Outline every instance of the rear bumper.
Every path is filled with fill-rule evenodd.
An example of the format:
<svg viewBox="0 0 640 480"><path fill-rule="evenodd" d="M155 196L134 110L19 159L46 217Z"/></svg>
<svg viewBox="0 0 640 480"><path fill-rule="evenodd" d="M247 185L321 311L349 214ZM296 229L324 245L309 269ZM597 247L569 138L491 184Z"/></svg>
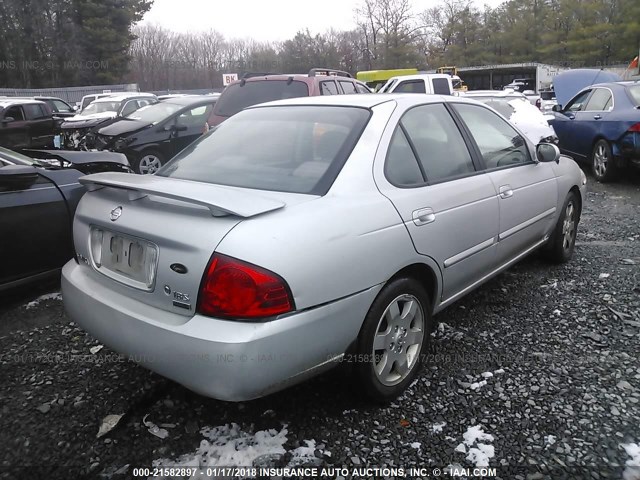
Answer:
<svg viewBox="0 0 640 480"><path fill-rule="evenodd" d="M631 165L640 166L640 132L627 132L614 146L614 154L618 166L624 166Z"/></svg>
<svg viewBox="0 0 640 480"><path fill-rule="evenodd" d="M72 260L63 267L62 286L64 303L69 316L79 325L105 344L140 364L201 394L222 400L242 401L264 396L310 377L331 366L356 338L366 313L382 286L376 286L365 291L317 308L265 323L238 322L215 319L198 315L188 318L144 304L106 288L93 278L94 272Z"/></svg>

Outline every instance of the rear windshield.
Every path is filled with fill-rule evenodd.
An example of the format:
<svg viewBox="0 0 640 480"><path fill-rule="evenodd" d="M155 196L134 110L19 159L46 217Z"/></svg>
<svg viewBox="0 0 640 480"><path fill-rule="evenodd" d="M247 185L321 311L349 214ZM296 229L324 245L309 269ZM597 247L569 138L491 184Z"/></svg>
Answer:
<svg viewBox="0 0 640 480"><path fill-rule="evenodd" d="M103 101L99 102L95 101L90 104L82 111L80 115L85 116L97 113L113 112L117 112L120 106L121 101Z"/></svg>
<svg viewBox="0 0 640 480"><path fill-rule="evenodd" d="M628 88L628 90L636 106L640 105L640 85L633 85Z"/></svg>
<svg viewBox="0 0 640 480"><path fill-rule="evenodd" d="M334 181L355 145L369 118L371 112L365 108L329 106L278 106L250 109L238 114L203 136L180 153L160 170L156 175L202 182L263 190L324 195Z"/></svg>
<svg viewBox="0 0 640 480"><path fill-rule="evenodd" d="M514 98L503 97L505 98L497 97L490 97L472 96L473 99L483 103L488 106L489 106L497 111L502 115L508 119L512 115L515 110L508 102Z"/></svg>
<svg viewBox="0 0 640 480"><path fill-rule="evenodd" d="M218 100L214 110L217 115L228 117L234 115L247 107L275 100L308 96L309 92L306 83L298 81L278 80L263 80L261 81L249 81L242 85L239 83L228 86Z"/></svg>

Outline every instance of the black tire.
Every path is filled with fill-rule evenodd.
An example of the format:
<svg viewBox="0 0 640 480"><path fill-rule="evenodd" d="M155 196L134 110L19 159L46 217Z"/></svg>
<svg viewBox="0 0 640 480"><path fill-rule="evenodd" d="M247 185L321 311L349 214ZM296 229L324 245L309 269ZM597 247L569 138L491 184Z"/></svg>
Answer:
<svg viewBox="0 0 640 480"><path fill-rule="evenodd" d="M355 367L354 372L365 396L369 399L379 402L387 402L399 396L410 384L419 372L424 355L427 351L432 326L429 297L423 286L413 278L400 278L392 281L383 288L371 306L365 318L355 349ZM393 325L386 319L393 317L394 304L398 307L397 312L404 313L407 308L407 317L404 321L401 315L395 316L398 322L403 322L404 326ZM374 339L385 344L381 350L374 350ZM415 315L411 318L411 302L415 302ZM406 359L406 372L402 366L402 358ZM389 365L389 371L383 367ZM420 339L419 330L423 333Z"/></svg>
<svg viewBox="0 0 640 480"><path fill-rule="evenodd" d="M148 149L140 153L132 163L131 166L135 173L142 174L151 174L156 172L166 161L164 154L157 150L153 149ZM155 157L156 161L151 159L151 157Z"/></svg>
<svg viewBox="0 0 640 480"><path fill-rule="evenodd" d="M591 156L591 166L593 175L599 182L604 183L615 180L617 175L617 171L611 148L609 142L603 139L599 139L594 145Z"/></svg>
<svg viewBox="0 0 640 480"><path fill-rule="evenodd" d="M550 261L558 264L567 262L572 257L575 246L577 231L581 210L581 204L577 194L573 192L569 192L563 206L561 214L553 233L545 250L546 256Z"/></svg>

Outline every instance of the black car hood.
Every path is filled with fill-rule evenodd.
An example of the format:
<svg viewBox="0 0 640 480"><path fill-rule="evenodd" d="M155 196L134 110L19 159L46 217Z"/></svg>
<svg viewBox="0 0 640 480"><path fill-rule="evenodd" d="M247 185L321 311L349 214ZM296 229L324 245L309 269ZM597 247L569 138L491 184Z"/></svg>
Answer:
<svg viewBox="0 0 640 480"><path fill-rule="evenodd" d="M50 160L62 160L77 165L83 165L99 163L116 163L122 165L128 166L129 162L124 154L105 151L82 151L60 150L36 150L28 149L20 152L32 158Z"/></svg>
<svg viewBox="0 0 640 480"><path fill-rule="evenodd" d="M70 121L66 120L61 124L61 128L67 130L75 130L79 129L92 128L97 126L101 124L113 120L110 118L89 118L85 120Z"/></svg>
<svg viewBox="0 0 640 480"><path fill-rule="evenodd" d="M139 120L125 119L120 119L110 124L99 129L98 134L111 137L114 137L131 133L144 129L152 125L151 123Z"/></svg>

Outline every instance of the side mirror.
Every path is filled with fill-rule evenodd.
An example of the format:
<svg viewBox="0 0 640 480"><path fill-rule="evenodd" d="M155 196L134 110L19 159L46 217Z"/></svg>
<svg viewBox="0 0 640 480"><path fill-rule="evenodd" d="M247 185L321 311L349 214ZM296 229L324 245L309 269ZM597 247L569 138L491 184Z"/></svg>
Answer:
<svg viewBox="0 0 640 480"><path fill-rule="evenodd" d="M3 124L10 123L15 121L15 118L13 117L5 117L2 121Z"/></svg>
<svg viewBox="0 0 640 480"><path fill-rule="evenodd" d="M185 125L176 124L173 129L175 132L186 131L188 127Z"/></svg>
<svg viewBox="0 0 640 480"><path fill-rule="evenodd" d="M536 146L536 156L539 162L554 162L558 163L560 158L560 152L559 148L555 145L550 143L541 143Z"/></svg>
<svg viewBox="0 0 640 480"><path fill-rule="evenodd" d="M10 165L0 168L0 190L5 191L14 191L28 188L34 184L38 178L38 174L36 168L32 166L20 165Z"/></svg>
<svg viewBox="0 0 640 480"><path fill-rule="evenodd" d="M553 105L552 110L554 112L561 112L562 110L562 106L559 104L555 104L557 105Z"/></svg>
<svg viewBox="0 0 640 480"><path fill-rule="evenodd" d="M75 112L79 110L79 107L76 105L72 106L71 107L71 111Z"/></svg>

